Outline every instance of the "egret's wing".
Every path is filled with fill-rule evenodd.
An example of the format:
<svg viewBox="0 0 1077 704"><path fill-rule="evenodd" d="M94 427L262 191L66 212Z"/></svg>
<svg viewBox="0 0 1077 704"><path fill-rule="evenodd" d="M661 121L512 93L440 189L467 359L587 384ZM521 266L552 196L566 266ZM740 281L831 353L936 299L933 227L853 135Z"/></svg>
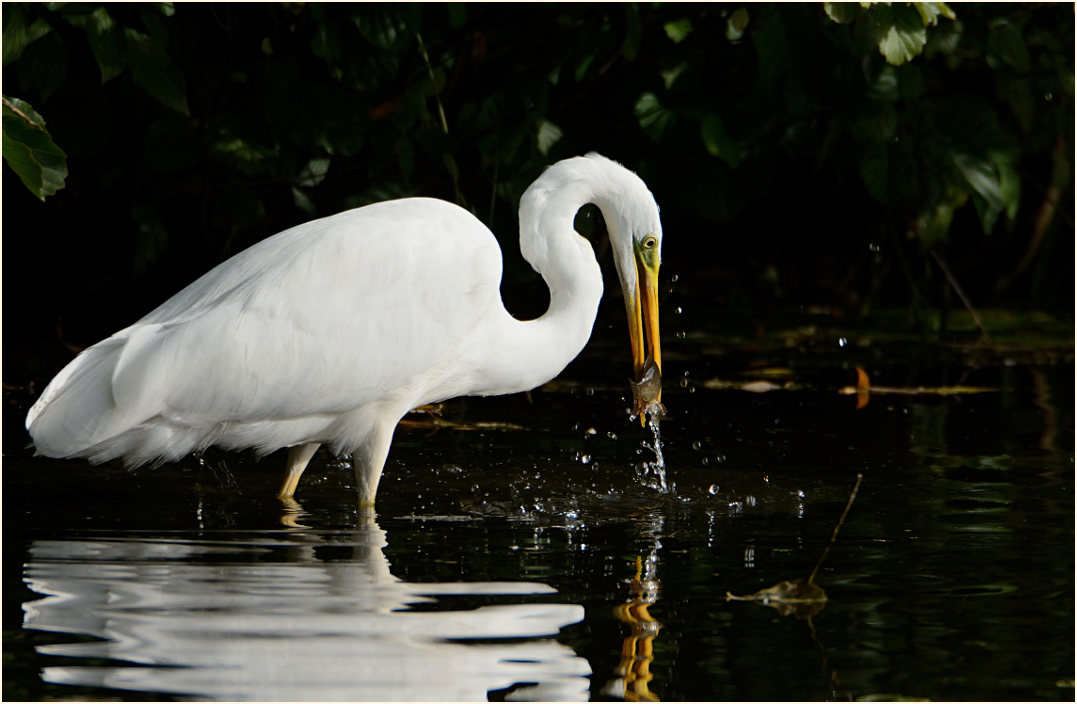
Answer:
<svg viewBox="0 0 1077 704"><path fill-rule="evenodd" d="M492 234L467 212L440 200L410 199L366 207L302 225L265 240L215 268L135 324L87 350L54 380L28 418L28 428L45 454L69 455L96 446L95 459L124 454L137 463L161 455L174 457L222 439L229 446L257 446L264 450L305 439L286 437L329 425L335 417L371 403L407 402L410 396L420 397L439 375L450 374L460 347L492 306L499 310L500 254ZM118 438L104 454L100 444ZM118 436L141 426L125 440Z"/></svg>

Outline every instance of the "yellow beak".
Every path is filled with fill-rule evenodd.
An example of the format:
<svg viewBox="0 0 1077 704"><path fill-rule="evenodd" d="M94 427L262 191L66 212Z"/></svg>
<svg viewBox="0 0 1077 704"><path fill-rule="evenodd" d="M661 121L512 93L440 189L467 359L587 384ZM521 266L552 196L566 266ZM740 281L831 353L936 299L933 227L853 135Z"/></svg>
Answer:
<svg viewBox="0 0 1077 704"><path fill-rule="evenodd" d="M662 366L658 306L658 273L660 261L657 252L653 249L644 249L634 241L634 259L636 270L636 287L632 295L626 297L626 306L633 359L634 380L639 381L643 379L648 361L653 361L660 375ZM653 400L658 403L661 398L661 388Z"/></svg>

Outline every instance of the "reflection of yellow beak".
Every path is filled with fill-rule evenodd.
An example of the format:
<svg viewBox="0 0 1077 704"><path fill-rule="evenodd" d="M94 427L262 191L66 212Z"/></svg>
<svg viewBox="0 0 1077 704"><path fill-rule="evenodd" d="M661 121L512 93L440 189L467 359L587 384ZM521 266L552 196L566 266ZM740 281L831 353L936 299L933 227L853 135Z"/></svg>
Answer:
<svg viewBox="0 0 1077 704"><path fill-rule="evenodd" d="M626 305L633 360L634 377L636 381L642 380L648 358L652 360L660 373L662 368L658 307L658 272L660 261L655 249L644 249L634 241L634 260L636 268L636 288L631 296L626 296ZM660 391L655 401L661 401Z"/></svg>

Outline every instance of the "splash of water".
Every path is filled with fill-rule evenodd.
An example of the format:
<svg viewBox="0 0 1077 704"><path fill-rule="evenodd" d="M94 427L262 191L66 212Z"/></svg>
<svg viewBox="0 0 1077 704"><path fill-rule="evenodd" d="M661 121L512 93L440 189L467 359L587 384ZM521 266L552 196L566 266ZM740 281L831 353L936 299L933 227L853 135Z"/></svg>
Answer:
<svg viewBox="0 0 1077 704"><path fill-rule="evenodd" d="M657 413L647 412L647 425L651 429L653 437L653 443L642 442L643 446L655 453L655 462L643 462L643 470L642 479L645 485L664 494L673 492L676 487L667 481L666 467L662 450L663 445L660 436L659 422L661 415Z"/></svg>

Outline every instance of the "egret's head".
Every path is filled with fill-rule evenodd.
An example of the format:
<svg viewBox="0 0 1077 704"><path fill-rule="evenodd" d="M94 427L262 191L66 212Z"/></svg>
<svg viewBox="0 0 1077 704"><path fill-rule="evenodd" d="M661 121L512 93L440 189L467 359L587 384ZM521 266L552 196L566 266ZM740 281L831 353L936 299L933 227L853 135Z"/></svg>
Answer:
<svg viewBox="0 0 1077 704"><path fill-rule="evenodd" d="M548 217L563 218L566 211L574 215L582 204L593 203L600 209L608 229L614 261L625 301L633 361L634 382L658 378L658 385L647 383L649 401L660 402L661 352L657 298L663 234L658 207L646 184L635 174L621 165L594 152L585 156L566 159L551 166L530 186L521 199L521 250L525 258L540 271L545 271L550 257L550 240L540 234ZM637 397L637 411L642 416L643 405Z"/></svg>
<svg viewBox="0 0 1077 704"><path fill-rule="evenodd" d="M583 159L594 160L603 177L595 191L594 202L602 212L608 228L614 260L626 305L635 381L642 381L649 361L661 372L661 351L658 306L658 276L661 259L663 233L657 203L646 185L637 175L620 165L596 154L590 154ZM660 400L660 387L656 398L650 399L656 402Z"/></svg>

